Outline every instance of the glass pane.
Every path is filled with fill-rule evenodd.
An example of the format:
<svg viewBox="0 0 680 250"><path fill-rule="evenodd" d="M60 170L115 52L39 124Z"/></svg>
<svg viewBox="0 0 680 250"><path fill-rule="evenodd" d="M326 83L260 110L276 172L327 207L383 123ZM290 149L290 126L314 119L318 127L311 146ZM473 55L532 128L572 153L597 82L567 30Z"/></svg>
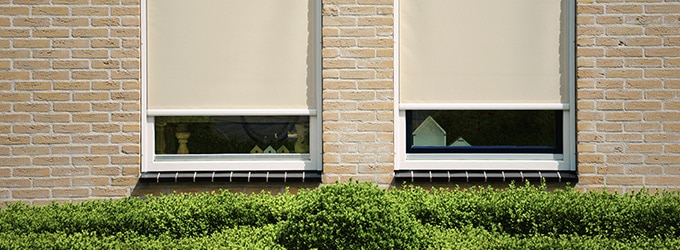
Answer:
<svg viewBox="0 0 680 250"><path fill-rule="evenodd" d="M309 153L309 116L173 116L171 117L155 117L155 154L284 154Z"/></svg>
<svg viewBox="0 0 680 250"><path fill-rule="evenodd" d="M496 152L500 153L507 152L522 152L526 153L539 152L559 152L561 145L561 111L547 110L420 110L416 111L407 111L407 140L409 152Z"/></svg>

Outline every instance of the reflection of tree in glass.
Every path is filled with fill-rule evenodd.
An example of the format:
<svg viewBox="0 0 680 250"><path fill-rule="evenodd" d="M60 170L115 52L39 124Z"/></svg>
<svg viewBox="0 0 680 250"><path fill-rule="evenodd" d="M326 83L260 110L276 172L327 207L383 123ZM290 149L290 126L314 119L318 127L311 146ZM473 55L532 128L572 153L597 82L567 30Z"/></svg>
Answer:
<svg viewBox="0 0 680 250"><path fill-rule="evenodd" d="M246 135L240 123L234 130L223 133L215 127L215 123L190 123L187 128L191 135L187 145L191 154L210 154L233 153L249 153L252 148L256 145L263 149L271 145L275 150L284 145L290 149L295 148L295 140L286 140L274 141L269 144L262 143L258 143ZM178 144L175 135L175 131L176 123L169 123L166 128L165 134L166 142L166 152L177 152Z"/></svg>

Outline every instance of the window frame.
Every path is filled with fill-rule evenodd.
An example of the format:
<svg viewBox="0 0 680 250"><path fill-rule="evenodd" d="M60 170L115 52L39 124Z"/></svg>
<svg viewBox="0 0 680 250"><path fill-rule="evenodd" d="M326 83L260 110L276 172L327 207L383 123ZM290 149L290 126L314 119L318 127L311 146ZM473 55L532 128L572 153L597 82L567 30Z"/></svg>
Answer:
<svg viewBox="0 0 680 250"><path fill-rule="evenodd" d="M314 20L316 27L310 43L314 45L314 61L315 107L311 109L199 109L193 110L185 109L148 110L148 98L147 65L148 61L147 40L147 1L153 0L141 0L141 7L141 91L141 159L141 172L208 171L321 171L321 142L321 104L322 79L321 72L322 67L321 58L321 0L314 0ZM153 118L157 116L309 116L309 157L304 157L308 154L301 154L305 159L276 154L244 160L243 154L233 157L222 155L208 159L199 157L192 159L191 155L187 155L190 160L157 160L155 152L155 123Z"/></svg>
<svg viewBox="0 0 680 250"><path fill-rule="evenodd" d="M576 5L575 0L567 0L567 18L569 26L567 28L568 60L567 71L568 93L569 99L567 103L492 103L420 104L401 104L400 97L400 0L395 0L395 28L394 79L395 83L394 104L394 119L395 131L394 135L395 171L414 170L527 170L550 171L576 171L576 100L575 96L576 74L575 52L576 24ZM407 110L551 110L562 111L562 153L557 153L417 153L407 153L407 124L406 114Z"/></svg>

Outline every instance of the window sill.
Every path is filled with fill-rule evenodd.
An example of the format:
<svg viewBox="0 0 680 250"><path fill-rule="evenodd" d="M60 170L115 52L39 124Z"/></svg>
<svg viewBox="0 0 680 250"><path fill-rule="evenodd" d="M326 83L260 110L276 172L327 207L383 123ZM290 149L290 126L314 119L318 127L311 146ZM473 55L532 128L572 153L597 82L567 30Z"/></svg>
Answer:
<svg viewBox="0 0 680 250"><path fill-rule="evenodd" d="M321 171L211 171L178 171L176 172L142 172L140 179L143 182L153 182L157 183L164 182L227 182L246 183L257 182L274 183L278 182L282 183L291 182L321 182Z"/></svg>
<svg viewBox="0 0 680 250"><path fill-rule="evenodd" d="M544 180L547 182L567 182L576 183L578 179L576 171L522 171L514 170L510 171L500 170L490 170L486 171L472 170L434 170L430 171L420 170L400 170L395 172L395 179L399 182L489 182L508 182L512 181L521 182L529 181L538 183Z"/></svg>

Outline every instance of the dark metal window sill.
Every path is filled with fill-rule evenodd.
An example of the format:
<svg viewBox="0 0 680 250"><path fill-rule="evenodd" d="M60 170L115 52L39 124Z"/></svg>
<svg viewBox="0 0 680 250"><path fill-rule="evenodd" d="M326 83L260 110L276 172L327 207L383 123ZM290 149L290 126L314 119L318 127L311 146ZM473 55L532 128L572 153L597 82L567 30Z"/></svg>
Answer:
<svg viewBox="0 0 680 250"><path fill-rule="evenodd" d="M235 182L241 183L260 182L272 183L277 182L283 183L292 182L321 182L321 171L180 171L176 172L142 172L140 180L144 182L153 182L157 183L164 182Z"/></svg>
<svg viewBox="0 0 680 250"><path fill-rule="evenodd" d="M400 170L395 172L395 179L400 182L404 181L409 182L511 182L509 181L523 182L527 181L534 182L539 182L543 180L547 182L569 182L574 183L578 181L576 171L524 171L516 170L512 171L496 170L480 171L482 170L434 170L430 171L424 170Z"/></svg>

